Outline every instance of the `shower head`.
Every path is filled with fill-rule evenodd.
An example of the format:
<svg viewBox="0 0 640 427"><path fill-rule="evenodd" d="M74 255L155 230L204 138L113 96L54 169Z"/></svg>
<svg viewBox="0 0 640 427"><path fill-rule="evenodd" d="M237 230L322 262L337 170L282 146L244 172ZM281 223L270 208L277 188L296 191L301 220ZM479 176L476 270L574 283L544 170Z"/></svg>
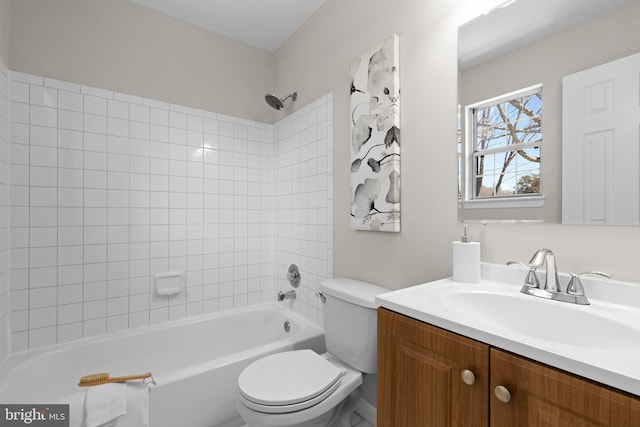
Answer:
<svg viewBox="0 0 640 427"><path fill-rule="evenodd" d="M265 97L266 102L273 108L277 110L282 110L284 107L284 103L288 98L292 98L294 102L297 98L297 92L288 95L283 98L279 98L273 94L266 94Z"/></svg>

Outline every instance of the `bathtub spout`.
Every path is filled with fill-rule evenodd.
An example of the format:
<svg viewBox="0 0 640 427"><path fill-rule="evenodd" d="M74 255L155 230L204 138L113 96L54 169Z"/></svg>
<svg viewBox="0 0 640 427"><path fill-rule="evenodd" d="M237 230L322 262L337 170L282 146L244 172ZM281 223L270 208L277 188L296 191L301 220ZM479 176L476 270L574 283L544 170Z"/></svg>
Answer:
<svg viewBox="0 0 640 427"><path fill-rule="evenodd" d="M285 292L281 291L278 292L278 298L277 296L278 301L282 301L286 299L291 299L296 298L296 294L295 290Z"/></svg>

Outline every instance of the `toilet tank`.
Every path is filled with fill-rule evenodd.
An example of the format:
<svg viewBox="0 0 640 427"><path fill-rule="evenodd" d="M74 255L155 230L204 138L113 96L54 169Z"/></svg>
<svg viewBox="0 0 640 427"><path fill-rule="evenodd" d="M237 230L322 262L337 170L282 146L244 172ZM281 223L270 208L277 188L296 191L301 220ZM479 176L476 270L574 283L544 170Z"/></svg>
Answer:
<svg viewBox="0 0 640 427"><path fill-rule="evenodd" d="M375 303L375 296L390 290L370 283L344 278L335 278L321 281L320 289L326 300L323 306L323 317L327 351L352 367L364 373L377 373L377 307Z"/></svg>

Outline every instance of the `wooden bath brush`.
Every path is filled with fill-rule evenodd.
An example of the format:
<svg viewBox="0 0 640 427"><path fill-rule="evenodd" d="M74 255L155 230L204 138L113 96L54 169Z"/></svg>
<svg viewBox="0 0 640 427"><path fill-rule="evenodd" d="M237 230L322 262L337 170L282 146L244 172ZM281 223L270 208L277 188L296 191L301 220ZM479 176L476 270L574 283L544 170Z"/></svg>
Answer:
<svg viewBox="0 0 640 427"><path fill-rule="evenodd" d="M152 375L149 371L148 373L142 374L133 375L117 377L109 377L109 373L100 373L88 375L81 377L78 386L82 387L85 386L91 386L104 384L109 383L114 383L125 382L135 380L144 380L150 378L155 385L155 381L153 381Z"/></svg>

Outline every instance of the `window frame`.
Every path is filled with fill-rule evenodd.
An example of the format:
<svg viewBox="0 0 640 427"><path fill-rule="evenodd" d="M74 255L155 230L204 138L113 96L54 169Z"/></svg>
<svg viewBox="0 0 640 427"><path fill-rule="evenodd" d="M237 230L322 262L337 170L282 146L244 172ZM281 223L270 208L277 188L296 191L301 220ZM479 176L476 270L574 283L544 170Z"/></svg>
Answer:
<svg viewBox="0 0 640 427"><path fill-rule="evenodd" d="M540 165L539 169L540 181L540 193L528 195L524 194L509 196L495 196L476 198L475 184L476 180L474 154L474 147L477 129L474 111L498 104L516 98L524 97L538 93L543 94L543 84L538 84L468 105L464 107L465 137L462 147L462 159L464 175L464 187L461 200L459 202L461 208L469 209L486 208L542 207L545 201L544 189L542 153L544 144L543 136L537 145L540 149ZM493 151L512 151L504 150L488 149L486 153ZM541 110L541 117L544 111Z"/></svg>

